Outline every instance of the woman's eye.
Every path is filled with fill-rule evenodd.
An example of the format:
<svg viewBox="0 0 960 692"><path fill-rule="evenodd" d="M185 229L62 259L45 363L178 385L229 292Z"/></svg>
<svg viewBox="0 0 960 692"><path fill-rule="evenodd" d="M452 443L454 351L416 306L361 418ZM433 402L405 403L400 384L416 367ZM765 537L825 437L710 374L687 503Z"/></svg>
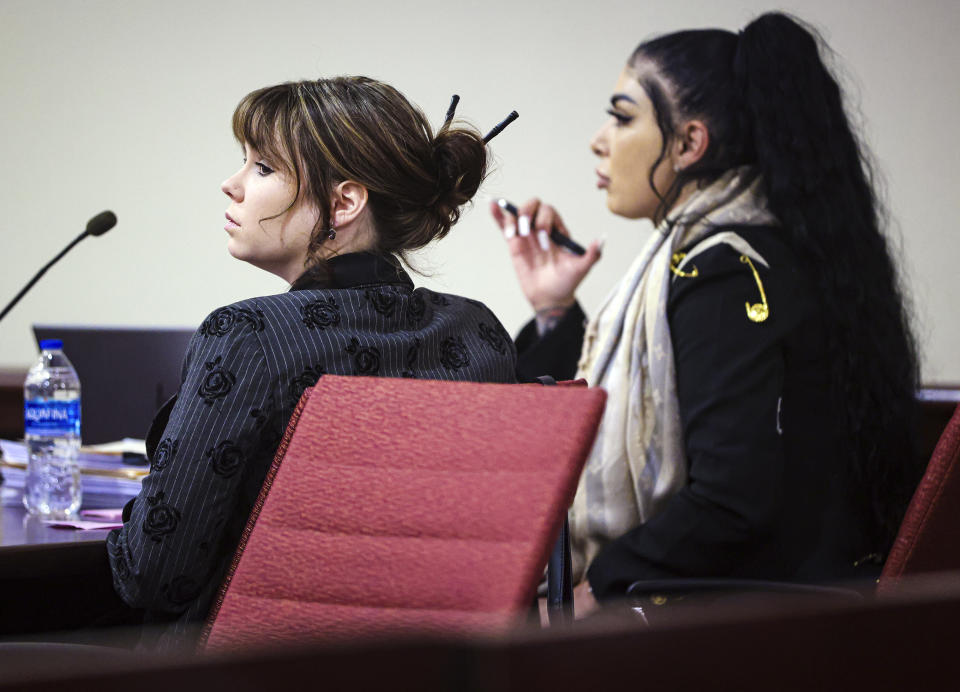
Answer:
<svg viewBox="0 0 960 692"><path fill-rule="evenodd" d="M614 118L617 122L617 126L622 126L628 124L632 121L632 117L625 115L614 110L611 109L606 111L608 115Z"/></svg>
<svg viewBox="0 0 960 692"><path fill-rule="evenodd" d="M262 162L258 162L254 165L256 166L258 175L263 176L267 176L273 173L274 170Z"/></svg>

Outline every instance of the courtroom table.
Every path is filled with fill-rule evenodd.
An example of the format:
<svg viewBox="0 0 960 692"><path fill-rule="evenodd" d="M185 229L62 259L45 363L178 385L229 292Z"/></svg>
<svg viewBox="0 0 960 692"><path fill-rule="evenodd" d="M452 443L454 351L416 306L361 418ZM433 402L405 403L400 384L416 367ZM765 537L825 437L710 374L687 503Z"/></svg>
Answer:
<svg viewBox="0 0 960 692"><path fill-rule="evenodd" d="M918 393L920 412L918 426L919 454L924 463L929 460L939 437L960 401L960 384L946 384L936 383L925 385ZM0 438L16 440L23 438L23 398L22 389L26 370L14 368L0 368ZM87 535L82 533L71 539L63 538L61 530L50 530L49 534L33 530L36 540L27 539L28 530L24 527L18 534L14 528L10 538L2 535L7 523L7 516L5 512L3 522L0 526L0 546L31 543L72 543L103 540L97 533Z"/></svg>
<svg viewBox="0 0 960 692"><path fill-rule="evenodd" d="M0 636L70 629L98 624L108 612L114 612L120 603L113 590L105 543L107 530L86 531L51 528L19 506L0 507Z"/></svg>
<svg viewBox="0 0 960 692"><path fill-rule="evenodd" d="M918 423L918 449L919 457L925 464L930 458L934 447L941 433L960 400L960 383L933 383L924 385L917 397L920 404L920 419ZM23 439L23 384L26 374L26 368L0 368L0 439Z"/></svg>
<svg viewBox="0 0 960 692"><path fill-rule="evenodd" d="M924 463L928 462L937 443L948 422L960 403L960 385L935 384L926 386L919 391L917 398L919 402L918 443L920 457Z"/></svg>

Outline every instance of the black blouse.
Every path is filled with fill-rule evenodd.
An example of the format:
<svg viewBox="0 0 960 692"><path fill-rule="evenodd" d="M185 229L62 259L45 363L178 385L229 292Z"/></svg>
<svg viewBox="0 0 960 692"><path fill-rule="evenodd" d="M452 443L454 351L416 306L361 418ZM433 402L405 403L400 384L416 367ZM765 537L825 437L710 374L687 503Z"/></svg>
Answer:
<svg viewBox="0 0 960 692"><path fill-rule="evenodd" d="M106 541L116 591L129 606L147 611L146 621L179 621L166 635L178 635L188 623L205 617L233 553L288 420L302 392L324 374L401 377L498 382L515 382L515 348L500 322L481 302L415 287L396 261L369 254L350 254L330 260L331 277L324 283L302 285L286 293L242 301L212 312L196 332L186 353L179 395L158 413L147 439L151 469L138 496L126 508L123 528L111 533ZM352 415L350 411L330 411L330 426L335 426L339 417Z"/></svg>
<svg viewBox="0 0 960 692"><path fill-rule="evenodd" d="M588 567L588 578L595 595L601 599L619 596L633 580L679 577L727 577L819 582L862 576L853 563L866 552L843 479L844 459L839 456L837 441L846 432L838 428L831 404L826 357L826 333L809 280L799 271L796 259L775 228L735 228L768 262L769 268L755 263L766 297L770 316L759 323L748 318L746 305L762 302L759 287L751 269L730 246L721 244L693 257L697 276L673 276L668 299L668 317L675 358L678 397L689 475L688 483L653 518L608 544ZM533 324L527 325L517 339L521 377L548 373L563 379L573 375L583 336L583 312L572 308L555 330L538 340Z"/></svg>

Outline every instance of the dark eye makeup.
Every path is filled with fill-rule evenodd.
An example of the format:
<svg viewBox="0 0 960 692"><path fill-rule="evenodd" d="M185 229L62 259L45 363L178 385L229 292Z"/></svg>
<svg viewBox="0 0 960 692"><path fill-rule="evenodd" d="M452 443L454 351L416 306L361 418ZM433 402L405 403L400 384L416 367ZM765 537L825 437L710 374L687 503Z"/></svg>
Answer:
<svg viewBox="0 0 960 692"><path fill-rule="evenodd" d="M606 113L616 119L616 120L619 125L623 125L627 124L632 121L633 118L618 112L612 109L608 109Z"/></svg>

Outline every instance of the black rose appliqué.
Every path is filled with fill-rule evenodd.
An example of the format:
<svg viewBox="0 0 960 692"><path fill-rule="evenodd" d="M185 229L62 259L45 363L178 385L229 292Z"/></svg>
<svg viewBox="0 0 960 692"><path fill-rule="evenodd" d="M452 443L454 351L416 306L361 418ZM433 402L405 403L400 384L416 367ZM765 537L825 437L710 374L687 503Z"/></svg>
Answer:
<svg viewBox="0 0 960 692"><path fill-rule="evenodd" d="M430 301L433 305L440 306L449 306L451 301L443 295L435 293L431 295Z"/></svg>
<svg viewBox="0 0 960 692"><path fill-rule="evenodd" d="M254 418L257 429L262 430L269 424L270 416L269 414L276 409L276 401L274 395L270 394L263 408L252 408L248 414Z"/></svg>
<svg viewBox="0 0 960 692"><path fill-rule="evenodd" d="M443 366L450 370L458 370L463 367L469 365L470 361L467 350L462 338L454 336L455 337L449 337L442 342L440 346L441 351L440 356L440 360Z"/></svg>
<svg viewBox="0 0 960 692"><path fill-rule="evenodd" d="M162 590L163 595L168 602L177 606L182 606L196 599L200 594L202 590L202 586L196 580L189 576L185 575L179 575L173 579L168 583L163 585Z"/></svg>
<svg viewBox="0 0 960 692"><path fill-rule="evenodd" d="M386 287L382 287L375 289L367 289L364 294L367 301L369 301L376 312L387 317L392 316L398 299L396 292Z"/></svg>
<svg viewBox="0 0 960 692"><path fill-rule="evenodd" d="M122 581L126 581L130 576L131 572L127 558L119 541L111 547L112 558L114 558L113 567L117 577Z"/></svg>
<svg viewBox="0 0 960 692"><path fill-rule="evenodd" d="M142 527L143 533L147 535L155 542L160 543L164 537L175 530L180 520L180 512L172 506L164 502L164 491L159 491L156 495L147 497L148 509Z"/></svg>
<svg viewBox="0 0 960 692"><path fill-rule="evenodd" d="M353 355L355 364L356 374L361 375L375 375L379 372L381 356L379 350L375 347L361 347L358 339L354 337L349 345L345 348L346 352Z"/></svg>
<svg viewBox="0 0 960 692"><path fill-rule="evenodd" d="M254 420L254 426L258 433L258 441L254 453L255 455L264 454L272 456L281 441L285 421L279 421L279 408L276 404L275 396L271 394L262 408L252 408L248 413Z"/></svg>
<svg viewBox="0 0 960 692"><path fill-rule="evenodd" d="M302 373L289 382L287 391L288 401L295 406L306 389L315 385L322 375L326 374L325 368L319 364L314 366L306 368Z"/></svg>
<svg viewBox="0 0 960 692"><path fill-rule="evenodd" d="M236 380L235 375L220 366L223 357L219 356L214 360L206 362L205 366L208 372L198 390L198 395L202 397L206 405L212 406L215 400L225 397L230 392Z"/></svg>
<svg viewBox="0 0 960 692"><path fill-rule="evenodd" d="M415 338L413 343L408 347L405 359L405 369L401 374L402 377L407 378L414 378L415 376L413 369L417 360L422 342L420 338Z"/></svg>
<svg viewBox="0 0 960 692"><path fill-rule="evenodd" d="M168 438L164 438L158 445L151 460L151 472L161 471L173 459L176 454L179 443L179 440Z"/></svg>
<svg viewBox="0 0 960 692"><path fill-rule="evenodd" d="M418 293L413 293L411 296L407 306L406 313L408 320L414 323L419 323L423 318L425 311L425 302L422 296Z"/></svg>
<svg viewBox="0 0 960 692"><path fill-rule="evenodd" d="M336 301L332 297L325 299L319 299L302 306L300 310L303 323L309 328L322 330L326 328L338 325L340 321L340 308Z"/></svg>
<svg viewBox="0 0 960 692"><path fill-rule="evenodd" d="M506 353L506 344L504 339L496 329L489 326L485 323L481 322L478 326L479 337L492 348L496 352L502 355Z"/></svg>
<svg viewBox="0 0 960 692"><path fill-rule="evenodd" d="M251 331L262 331L266 328L262 311L245 308L236 308L227 306L216 310L204 321L199 330L205 337L222 337L236 328L245 328Z"/></svg>
<svg viewBox="0 0 960 692"><path fill-rule="evenodd" d="M213 472L218 475L225 478L232 477L244 463L244 456L241 448L229 440L224 440L215 447L210 449L206 452L206 456L210 461Z"/></svg>

